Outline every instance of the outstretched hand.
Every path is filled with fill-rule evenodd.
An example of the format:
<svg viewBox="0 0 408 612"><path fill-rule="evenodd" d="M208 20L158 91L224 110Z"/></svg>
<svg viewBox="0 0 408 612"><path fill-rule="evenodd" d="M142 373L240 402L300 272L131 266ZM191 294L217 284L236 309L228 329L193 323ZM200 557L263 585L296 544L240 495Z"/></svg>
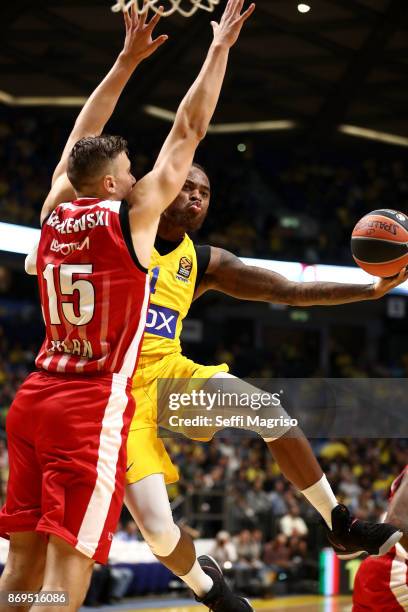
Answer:
<svg viewBox="0 0 408 612"><path fill-rule="evenodd" d="M231 48L237 41L243 25L247 19L251 16L255 9L255 5L253 2L244 13L241 13L245 0L228 0L225 10L219 23L212 21L211 23L214 33L214 41L220 44L224 44Z"/></svg>
<svg viewBox="0 0 408 612"><path fill-rule="evenodd" d="M135 6L132 5L130 11L123 12L125 21L126 35L122 56L135 63L138 63L150 56L168 39L168 35L162 35L153 40L153 32L161 18L161 14L155 14L149 22L146 22L148 10L146 0L144 0L144 8L146 11L139 15Z"/></svg>
<svg viewBox="0 0 408 612"><path fill-rule="evenodd" d="M377 280L374 284L374 298L380 298L390 291L408 280L408 265L399 272L399 274L390 278L381 278Z"/></svg>

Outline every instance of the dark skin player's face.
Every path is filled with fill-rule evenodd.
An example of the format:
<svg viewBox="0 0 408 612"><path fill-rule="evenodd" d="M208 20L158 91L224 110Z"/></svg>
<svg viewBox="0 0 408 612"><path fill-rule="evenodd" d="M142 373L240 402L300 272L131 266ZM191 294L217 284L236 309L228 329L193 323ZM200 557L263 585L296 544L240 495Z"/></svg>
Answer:
<svg viewBox="0 0 408 612"><path fill-rule="evenodd" d="M173 232L183 235L186 231L188 233L196 231L201 227L207 215L210 199L210 186L209 179L203 171L193 166L189 172L187 179L180 193L175 200L162 215L159 230L159 235L168 239L174 239L178 237Z"/></svg>

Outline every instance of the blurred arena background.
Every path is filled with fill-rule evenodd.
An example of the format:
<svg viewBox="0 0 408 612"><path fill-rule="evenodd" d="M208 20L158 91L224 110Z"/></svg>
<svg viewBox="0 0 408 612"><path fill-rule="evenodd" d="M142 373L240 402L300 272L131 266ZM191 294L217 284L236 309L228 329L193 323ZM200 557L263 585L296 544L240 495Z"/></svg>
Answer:
<svg viewBox="0 0 408 612"><path fill-rule="evenodd" d="M295 0L258 0L256 13L233 52L224 90L209 134L199 151L197 161L207 169L212 185L212 205L198 242L224 247L243 257L301 263L299 279L319 279L319 264L354 266L349 249L351 229L362 215L379 207L408 211L408 13L407 0L309 0L310 11L301 13ZM110 11L110 0L22 1L0 5L3 28L0 63L0 498L4 499L8 470L4 422L17 387L31 369L44 332L35 281L23 272L24 255L4 245L14 241L15 225L38 227L39 213L52 173L79 108L111 63L122 42L122 18ZM170 491L175 516L194 533L199 551L210 551L222 564L237 590L258 601L258 610L351 610L349 595L358 561L340 565L327 550L318 517L281 477L262 441L220 438L209 444L172 441L168 445L183 477ZM400 291L382 300L333 308L297 308L238 302L214 293L204 297L193 308L184 329L184 345L187 355L202 363L227 362L235 374L242 377L404 377L408 376L407 293ZM170 35L168 45L137 71L108 129L129 137L137 177L149 169L178 104L201 61L211 33L209 12L200 11L190 20L175 15L163 20L159 31ZM151 555L125 510L113 544L110 566L96 569L86 604L143 609L189 610L189 593ZM361 518L379 519L385 508L390 484L408 461L407 439L315 439L312 444L338 496ZM331 279L345 280L338 269L331 268ZM344 595L339 599L320 599L319 595ZM5 560L6 542L1 542L1 561Z"/></svg>

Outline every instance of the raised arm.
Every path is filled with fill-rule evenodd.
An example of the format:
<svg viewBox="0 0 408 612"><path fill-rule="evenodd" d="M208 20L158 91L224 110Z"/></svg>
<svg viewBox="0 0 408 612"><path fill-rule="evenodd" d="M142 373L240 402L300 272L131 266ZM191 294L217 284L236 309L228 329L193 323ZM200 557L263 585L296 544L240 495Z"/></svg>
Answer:
<svg viewBox="0 0 408 612"><path fill-rule="evenodd" d="M152 34L161 16L156 15L146 24L146 14L139 17L137 12L132 6L131 13L124 12L125 27L126 33L124 46L112 68L87 101L80 113L66 144L60 160L54 172L52 179L52 187L43 207L41 215L41 222L55 207L60 202L74 197L74 192L66 174L69 155L75 143L83 137L100 135L113 112L124 88L138 65L166 41L167 36L163 35L153 40Z"/></svg>
<svg viewBox="0 0 408 612"><path fill-rule="evenodd" d="M176 115L173 127L163 146L152 171L137 183L129 199L130 209L130 222L133 240L140 262L148 262L160 215L179 193L184 183L191 165L198 144L204 138L218 101L227 66L229 50L236 42L244 23L254 11L255 5L251 4L245 12L240 14L245 0L229 0L219 25L212 21L214 37L204 64L196 80L181 103Z"/></svg>
<svg viewBox="0 0 408 612"><path fill-rule="evenodd" d="M219 248L211 247L211 254L209 266L197 290L195 298L210 289L217 290L236 298L254 301L261 301L298 306L336 305L380 298L389 291L408 279L407 269L403 269L398 276L391 279L379 279L374 283L365 285L324 282L293 282L279 274L263 268L245 265L239 258L227 251Z"/></svg>

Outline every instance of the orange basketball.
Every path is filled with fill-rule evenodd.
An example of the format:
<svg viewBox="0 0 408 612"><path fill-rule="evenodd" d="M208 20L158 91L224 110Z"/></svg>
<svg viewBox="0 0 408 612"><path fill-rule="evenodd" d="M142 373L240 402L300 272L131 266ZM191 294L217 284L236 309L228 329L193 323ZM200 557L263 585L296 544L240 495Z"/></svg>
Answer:
<svg viewBox="0 0 408 612"><path fill-rule="evenodd" d="M358 222L353 231L351 241L351 248L354 259L359 266L371 275L386 278L398 274L403 267L408 264L408 217L400 212L388 209L381 209L372 212L365 216Z"/></svg>

